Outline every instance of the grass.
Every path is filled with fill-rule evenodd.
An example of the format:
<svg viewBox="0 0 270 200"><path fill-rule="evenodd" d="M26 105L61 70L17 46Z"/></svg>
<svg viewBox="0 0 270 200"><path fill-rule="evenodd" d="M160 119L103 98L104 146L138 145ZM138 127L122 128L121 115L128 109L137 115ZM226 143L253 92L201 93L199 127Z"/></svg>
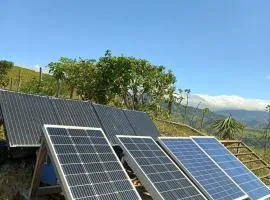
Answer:
<svg viewBox="0 0 270 200"><path fill-rule="evenodd" d="M22 85L31 80L34 78L38 78L40 73L33 70L20 67L16 66L15 67L11 69L8 73L9 80L8 89L17 91L19 88L19 77L21 77L20 85Z"/></svg>

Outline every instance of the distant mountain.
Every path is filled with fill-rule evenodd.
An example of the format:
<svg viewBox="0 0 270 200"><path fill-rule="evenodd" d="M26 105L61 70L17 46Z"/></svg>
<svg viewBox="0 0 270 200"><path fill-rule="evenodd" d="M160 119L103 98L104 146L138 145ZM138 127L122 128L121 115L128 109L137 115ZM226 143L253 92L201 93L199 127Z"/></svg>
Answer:
<svg viewBox="0 0 270 200"><path fill-rule="evenodd" d="M260 129L265 127L268 119L268 113L264 111L257 111L239 110L223 110L219 111L214 112L219 115L228 116L231 114L234 118L240 121L245 123L251 128L258 128Z"/></svg>

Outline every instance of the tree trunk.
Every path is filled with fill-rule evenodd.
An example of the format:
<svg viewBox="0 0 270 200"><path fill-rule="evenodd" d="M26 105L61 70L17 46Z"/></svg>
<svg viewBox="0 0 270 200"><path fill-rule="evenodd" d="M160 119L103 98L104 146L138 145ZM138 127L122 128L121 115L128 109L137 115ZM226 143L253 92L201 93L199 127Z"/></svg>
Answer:
<svg viewBox="0 0 270 200"><path fill-rule="evenodd" d="M56 86L56 92L55 97L58 97L60 92L60 81L61 80L57 79Z"/></svg>

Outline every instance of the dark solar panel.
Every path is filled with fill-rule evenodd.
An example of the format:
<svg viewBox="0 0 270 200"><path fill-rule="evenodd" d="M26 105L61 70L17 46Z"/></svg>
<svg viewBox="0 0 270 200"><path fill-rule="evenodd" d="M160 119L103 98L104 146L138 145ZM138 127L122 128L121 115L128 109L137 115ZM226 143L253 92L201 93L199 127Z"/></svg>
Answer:
<svg viewBox="0 0 270 200"><path fill-rule="evenodd" d="M191 137L220 167L242 188L242 190L246 192L251 199L266 199L270 197L270 191L268 187L259 179L243 164L228 150L216 139L213 137Z"/></svg>
<svg viewBox="0 0 270 200"><path fill-rule="evenodd" d="M35 95L31 95L20 93L6 91L0 90L0 103L5 125L6 130L8 135L8 139L10 147L39 146L40 144L40 138L42 131L43 124L49 123L52 124L57 124L58 122L56 117L52 106L48 98Z"/></svg>
<svg viewBox="0 0 270 200"><path fill-rule="evenodd" d="M61 126L62 125L80 126L89 127L96 127L101 128L97 115L96 115L91 103L89 102L76 100L72 100L56 99L52 98L51 101L55 109L57 115L60 121Z"/></svg>
<svg viewBox="0 0 270 200"><path fill-rule="evenodd" d="M135 172L143 185L154 199L174 200L176 199L195 200L206 199L199 191L176 165L166 154L155 142L151 137L131 136L117 136L119 143L122 148L124 152L124 157L130 166Z"/></svg>
<svg viewBox="0 0 270 200"><path fill-rule="evenodd" d="M67 199L77 199L90 200L94 199L105 200L136 200L141 199L131 182L113 149L109 143L101 129L95 128L82 128L78 127L56 126L45 125L44 132L46 140L48 146L62 183L63 189Z"/></svg>
<svg viewBox="0 0 270 200"><path fill-rule="evenodd" d="M202 188L205 194L212 199L217 200L224 200L245 199L248 197L234 181L217 165L211 159L208 155L204 153L196 143L195 144L191 138L167 137L160 137L159 142L172 157L187 174L191 178L192 178L197 185Z"/></svg>
<svg viewBox="0 0 270 200"><path fill-rule="evenodd" d="M124 112L126 116L133 128L136 134L136 135L145 136L150 136L154 138L156 138L160 135L158 131L158 130L153 122L145 112L134 111L130 110L124 110Z"/></svg>
<svg viewBox="0 0 270 200"><path fill-rule="evenodd" d="M0 123L4 121L4 120L1 108L1 103L0 105Z"/></svg>
<svg viewBox="0 0 270 200"><path fill-rule="evenodd" d="M93 104L93 106L101 122L104 131L109 140L112 144L117 144L116 134L117 135L135 135L135 133L131 125L124 114L123 110L121 109L111 107L103 105L97 104Z"/></svg>

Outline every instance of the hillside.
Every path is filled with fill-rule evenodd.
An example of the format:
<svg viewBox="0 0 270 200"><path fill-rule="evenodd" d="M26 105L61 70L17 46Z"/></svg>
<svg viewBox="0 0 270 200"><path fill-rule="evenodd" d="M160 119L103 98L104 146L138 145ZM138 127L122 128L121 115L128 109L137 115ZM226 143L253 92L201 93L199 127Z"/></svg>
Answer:
<svg viewBox="0 0 270 200"><path fill-rule="evenodd" d="M30 81L34 78L38 78L39 74L39 73L33 70L21 67L15 66L15 67L11 69L8 73L9 81L8 89L17 91L20 84L21 86L29 81Z"/></svg>

